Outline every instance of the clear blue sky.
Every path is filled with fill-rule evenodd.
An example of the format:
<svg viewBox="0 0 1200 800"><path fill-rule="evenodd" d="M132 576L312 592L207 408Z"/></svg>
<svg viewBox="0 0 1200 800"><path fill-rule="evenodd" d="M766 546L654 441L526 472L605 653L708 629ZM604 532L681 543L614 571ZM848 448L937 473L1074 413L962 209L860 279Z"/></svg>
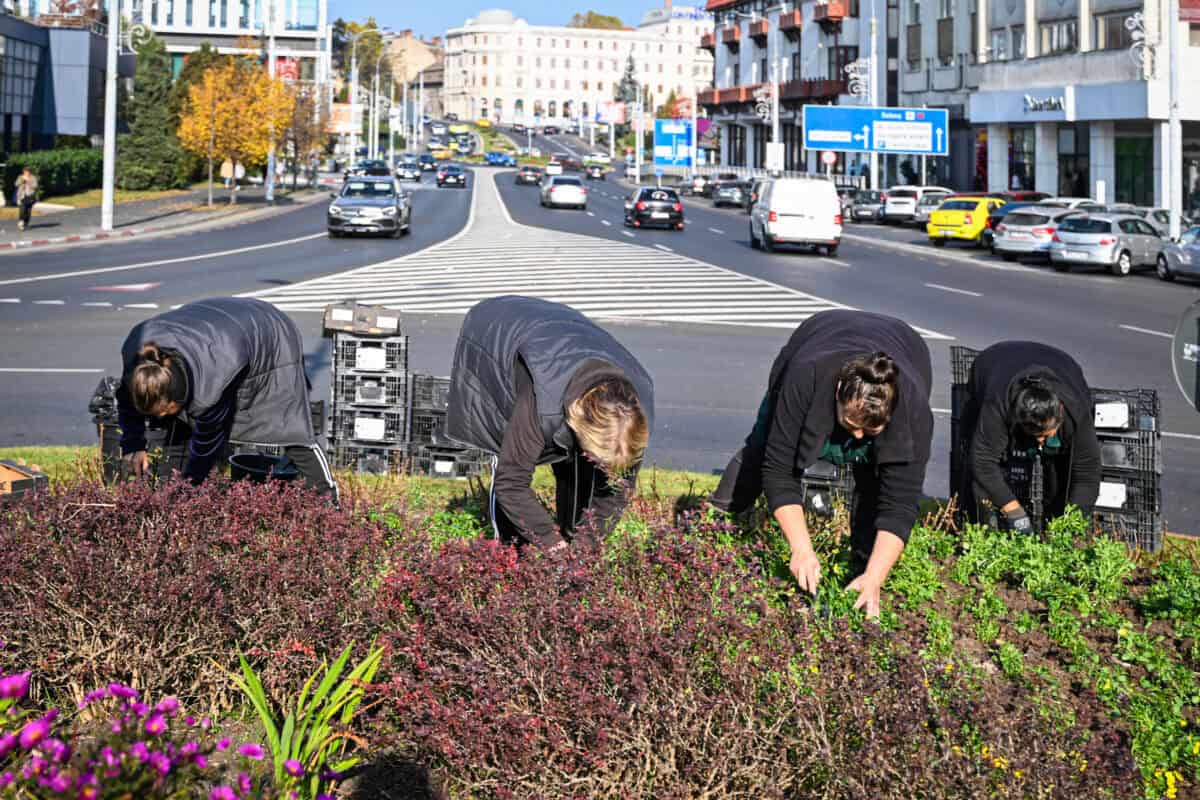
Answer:
<svg viewBox="0 0 1200 800"><path fill-rule="evenodd" d="M330 20L340 17L350 20L364 21L369 16L374 16L380 25L395 30L410 28L417 34L429 37L443 34L449 28L461 26L464 21L485 9L498 8L511 10L516 16L525 18L530 24L565 25L574 13L591 10L620 17L626 25L636 26L646 10L664 5L660 0L591 0L577 0L573 3L559 3L542 0L480 0L476 2L468 0L329 0ZM693 3L681 2L680 5L703 5L698 1Z"/></svg>

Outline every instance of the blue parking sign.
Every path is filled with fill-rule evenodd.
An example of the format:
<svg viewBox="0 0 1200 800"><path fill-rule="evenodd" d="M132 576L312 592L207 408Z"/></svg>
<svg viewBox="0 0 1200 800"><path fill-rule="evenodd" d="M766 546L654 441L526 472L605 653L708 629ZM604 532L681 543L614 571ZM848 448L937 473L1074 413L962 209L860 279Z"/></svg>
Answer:
<svg viewBox="0 0 1200 800"><path fill-rule="evenodd" d="M654 164L656 168L669 167L692 167L691 156L692 122L685 119L656 119L654 125Z"/></svg>

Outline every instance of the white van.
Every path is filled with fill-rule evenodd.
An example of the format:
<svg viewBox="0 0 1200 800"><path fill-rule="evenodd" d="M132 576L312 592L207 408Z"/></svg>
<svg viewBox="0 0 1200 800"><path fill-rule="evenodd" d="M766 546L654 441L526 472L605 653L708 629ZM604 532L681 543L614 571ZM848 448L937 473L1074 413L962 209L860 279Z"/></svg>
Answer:
<svg viewBox="0 0 1200 800"><path fill-rule="evenodd" d="M783 178L770 180L764 183L759 197L751 210L749 229L750 243L753 248L761 247L769 252L778 244L798 244L823 249L828 256L835 255L840 244L843 223L841 203L833 181L811 178Z"/></svg>
<svg viewBox="0 0 1200 800"><path fill-rule="evenodd" d="M916 218L917 209L921 199L924 195L932 193L945 196L953 194L952 190L944 187L932 186L917 186L906 185L893 187L887 190L884 204L883 217L885 222L907 224L914 222Z"/></svg>

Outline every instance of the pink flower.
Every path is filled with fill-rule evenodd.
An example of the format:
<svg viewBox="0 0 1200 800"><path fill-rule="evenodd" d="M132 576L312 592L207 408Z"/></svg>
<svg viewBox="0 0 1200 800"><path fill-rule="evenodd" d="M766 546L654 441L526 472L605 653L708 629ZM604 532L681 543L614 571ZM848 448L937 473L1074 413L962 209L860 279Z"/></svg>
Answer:
<svg viewBox="0 0 1200 800"><path fill-rule="evenodd" d="M144 727L147 733L156 736L160 735L165 732L167 727L165 717L163 713L155 713L148 718L144 723Z"/></svg>
<svg viewBox="0 0 1200 800"><path fill-rule="evenodd" d="M145 763L150 758L150 752L145 742L135 742L129 749L129 753L139 760L139 762Z"/></svg>
<svg viewBox="0 0 1200 800"><path fill-rule="evenodd" d="M0 758L2 758L15 749L18 743L18 736L14 732L0 737Z"/></svg>
<svg viewBox="0 0 1200 800"><path fill-rule="evenodd" d="M303 766L297 759L287 759L284 764L284 770L290 775L297 778L301 777L306 773Z"/></svg>
<svg viewBox="0 0 1200 800"><path fill-rule="evenodd" d="M169 715L172 715L178 712L180 706L178 700L173 697L166 697L157 704L156 711Z"/></svg>
<svg viewBox="0 0 1200 800"><path fill-rule="evenodd" d="M190 727L194 727L197 723L196 717L190 715L185 718L185 724Z"/></svg>
<svg viewBox="0 0 1200 800"><path fill-rule="evenodd" d="M202 754L198 754L193 757L193 763L197 768L201 769L205 769L208 764L206 756Z"/></svg>
<svg viewBox="0 0 1200 800"><path fill-rule="evenodd" d="M31 749L50 734L51 724L57 716L57 710L52 710L40 719L27 723L22 730L19 739L20 746L27 750Z"/></svg>
<svg viewBox="0 0 1200 800"><path fill-rule="evenodd" d="M125 699L135 699L140 695L137 690L119 683L111 683L108 687L108 692L114 697Z"/></svg>
<svg viewBox="0 0 1200 800"><path fill-rule="evenodd" d="M49 787L55 792L60 794L68 791L71 787L71 781L64 773L59 773L51 777L48 783Z"/></svg>
<svg viewBox="0 0 1200 800"><path fill-rule="evenodd" d="M27 671L21 673L0 677L0 699L21 699L28 693L29 683L31 673Z"/></svg>
<svg viewBox="0 0 1200 800"><path fill-rule="evenodd" d="M209 797L209 800L238 800L237 796L233 789L227 786L218 786L211 790Z"/></svg>
<svg viewBox="0 0 1200 800"><path fill-rule="evenodd" d="M70 758L71 748L61 740L56 738L50 738L45 740L43 749L53 762L64 763Z"/></svg>
<svg viewBox="0 0 1200 800"><path fill-rule="evenodd" d="M158 771L161 775L165 775L169 773L171 769L171 763L169 758L162 752L153 752L148 759L151 766Z"/></svg>
<svg viewBox="0 0 1200 800"><path fill-rule="evenodd" d="M120 765L120 756L116 754L110 746L105 746L100 752L100 756L105 765L109 767L116 767Z"/></svg>
<svg viewBox="0 0 1200 800"><path fill-rule="evenodd" d="M261 746L255 743L244 743L237 748L237 752L243 756L255 760L262 760L265 756L265 752Z"/></svg>
<svg viewBox="0 0 1200 800"><path fill-rule="evenodd" d="M10 770L0 775L0 788L4 788L15 782L15 776Z"/></svg>
<svg viewBox="0 0 1200 800"><path fill-rule="evenodd" d="M248 796L251 792L253 788L252 780L248 774L244 772L240 772L237 777L238 789L243 797Z"/></svg>
<svg viewBox="0 0 1200 800"><path fill-rule="evenodd" d="M227 737L219 740L216 745L216 749L219 751L223 751L229 748L231 744L231 739Z"/></svg>

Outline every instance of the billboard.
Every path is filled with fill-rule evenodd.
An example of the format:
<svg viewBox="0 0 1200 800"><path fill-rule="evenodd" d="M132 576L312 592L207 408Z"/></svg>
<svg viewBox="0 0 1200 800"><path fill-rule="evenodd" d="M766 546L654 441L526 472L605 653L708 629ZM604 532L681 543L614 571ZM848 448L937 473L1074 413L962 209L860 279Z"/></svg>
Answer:
<svg viewBox="0 0 1200 800"><path fill-rule="evenodd" d="M352 105L348 103L332 103L331 111L325 132L332 134L352 134L361 129L362 121L362 108L358 108L358 114L354 116Z"/></svg>
<svg viewBox="0 0 1200 800"><path fill-rule="evenodd" d="M300 79L300 63L298 58L277 57L275 64L275 73L276 77L286 80L295 81Z"/></svg>
<svg viewBox="0 0 1200 800"><path fill-rule="evenodd" d="M626 123L625 106L624 102L614 101L604 101L599 103L596 116L596 121L605 124L622 124Z"/></svg>

